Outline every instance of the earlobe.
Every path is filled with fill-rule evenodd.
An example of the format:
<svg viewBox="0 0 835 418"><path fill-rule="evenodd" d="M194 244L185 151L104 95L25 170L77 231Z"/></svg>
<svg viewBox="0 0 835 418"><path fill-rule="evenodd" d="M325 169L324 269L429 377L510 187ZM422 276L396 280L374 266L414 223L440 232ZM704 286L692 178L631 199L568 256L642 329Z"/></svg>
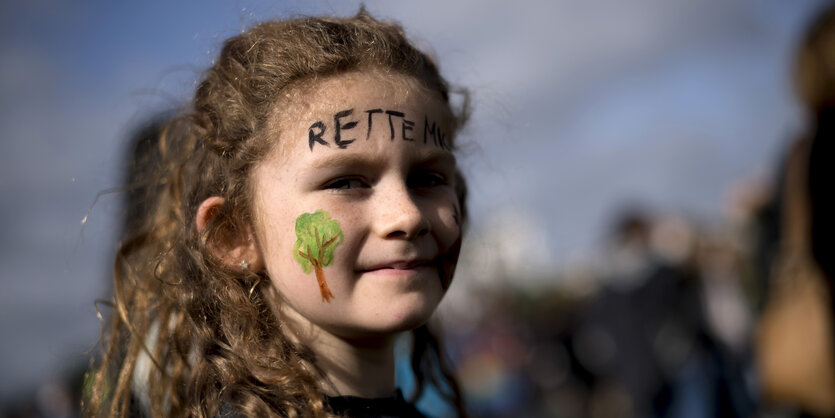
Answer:
<svg viewBox="0 0 835 418"><path fill-rule="evenodd" d="M258 271L264 268L260 250L251 227L244 228L232 230L228 228L219 230L209 237L206 244L212 255L232 269L245 269L241 266L246 266L245 270ZM197 211L195 222L198 233L202 233L212 220L219 213L225 202L224 198L217 196L212 196L202 202Z"/></svg>

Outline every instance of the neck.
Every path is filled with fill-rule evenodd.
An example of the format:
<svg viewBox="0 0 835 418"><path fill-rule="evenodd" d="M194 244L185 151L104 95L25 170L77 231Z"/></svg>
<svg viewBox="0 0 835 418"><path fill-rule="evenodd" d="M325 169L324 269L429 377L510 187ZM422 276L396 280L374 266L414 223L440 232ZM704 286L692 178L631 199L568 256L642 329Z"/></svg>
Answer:
<svg viewBox="0 0 835 418"><path fill-rule="evenodd" d="M367 398L374 398L390 396L395 391L394 337L389 336L377 338L349 339L338 337L323 331L321 335L309 345L316 355L316 364L324 373L326 378L323 389L326 394L332 396L355 396Z"/></svg>
<svg viewBox="0 0 835 418"><path fill-rule="evenodd" d="M283 309L283 317L293 331L292 338L308 348L315 354L315 367L323 374L322 389L327 396L354 396L368 398L390 397L395 390L394 357L394 346L396 335L389 334L374 336L347 338L313 324L291 309Z"/></svg>

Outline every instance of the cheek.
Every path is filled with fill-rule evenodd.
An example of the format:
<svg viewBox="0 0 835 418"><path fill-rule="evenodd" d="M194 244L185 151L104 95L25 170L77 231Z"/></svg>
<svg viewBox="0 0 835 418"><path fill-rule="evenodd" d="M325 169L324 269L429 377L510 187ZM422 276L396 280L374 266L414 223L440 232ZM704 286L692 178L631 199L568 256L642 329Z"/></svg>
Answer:
<svg viewBox="0 0 835 418"><path fill-rule="evenodd" d="M298 308L295 304L307 301L321 305L322 298L330 299L323 295L344 295L351 282L353 267L352 263L358 253L360 232L356 230L355 214L351 208L340 208L314 202L308 202L303 206L295 208L297 212L288 212L274 218L265 224L264 237L267 242L264 252L267 272L278 291L285 297L285 301ZM327 290L322 289L315 268L311 262L306 263L295 256L298 251L308 253L304 249L310 247L314 259L319 250L316 246L328 242L331 238L335 239L332 251L332 257L320 260L321 278ZM297 236L296 225L300 219L307 219L314 231L321 231L324 237L318 241L312 236ZM303 250L296 249L297 241L302 242ZM336 237L341 233L341 239ZM305 268L311 270L305 273Z"/></svg>
<svg viewBox="0 0 835 418"><path fill-rule="evenodd" d="M265 257L265 261L268 261L278 253L280 248L286 246L284 242L290 239L290 235L293 231L287 226L284 214L272 211L264 213L264 212L259 213L258 230L258 239L263 251Z"/></svg>
<svg viewBox="0 0 835 418"><path fill-rule="evenodd" d="M436 218L434 227L439 240L443 248L451 247L456 241L460 241L461 235L461 229L462 221L460 209L457 200L454 196L448 196L436 205Z"/></svg>
<svg viewBox="0 0 835 418"><path fill-rule="evenodd" d="M271 222L265 226L262 237L263 261L265 269L274 282L278 279L288 279L294 276L299 267L293 265L295 262L292 256L293 245L295 241L294 234L289 228L281 226L276 222ZM285 281L292 282L292 280L286 280Z"/></svg>
<svg viewBox="0 0 835 418"><path fill-rule="evenodd" d="M356 260L356 258L360 251L363 238L367 236L367 227L364 215L367 211L364 212L359 205L344 205L324 204L319 206L339 223L342 234L342 241L335 249L334 253L333 266L340 266L340 269L347 269L346 265Z"/></svg>
<svg viewBox="0 0 835 418"><path fill-rule="evenodd" d="M457 198L453 197L444 199L443 204L438 205L435 212L437 217L435 220L434 233L437 238L440 252L439 269L439 273L443 290L447 290L452 280L459 256L462 241L461 220L460 209L457 202Z"/></svg>
<svg viewBox="0 0 835 418"><path fill-rule="evenodd" d="M442 288L447 290L452 280L459 256L462 242L462 236L460 226L450 219L449 226L444 237L440 239L443 247L440 252L439 267L439 275L441 280Z"/></svg>
<svg viewBox="0 0 835 418"><path fill-rule="evenodd" d="M295 262L292 255L295 239L295 217L289 208L285 205L276 205L271 203L279 200L274 198L269 200L272 196L262 196L262 200L257 203L256 212L256 233L262 265L275 284L280 280L292 282L283 278L292 277L301 273L301 269L298 265L294 266Z"/></svg>

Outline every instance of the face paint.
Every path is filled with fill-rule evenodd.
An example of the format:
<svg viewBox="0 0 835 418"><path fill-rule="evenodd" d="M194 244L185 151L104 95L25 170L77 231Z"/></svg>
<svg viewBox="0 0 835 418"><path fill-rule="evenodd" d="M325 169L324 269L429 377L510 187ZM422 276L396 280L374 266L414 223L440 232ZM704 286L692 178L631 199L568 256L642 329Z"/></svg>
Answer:
<svg viewBox="0 0 835 418"><path fill-rule="evenodd" d="M345 136L350 136L351 132L345 132L355 128L366 129L366 140L370 139L375 120L373 116L379 113L385 121L387 114L389 138L391 143L398 139L409 142L415 142L415 138L420 138L414 134L420 130L416 122L407 118L415 116L399 110L384 110L379 108L364 110L363 112L368 114L366 127L359 125L362 118L353 116L354 108L338 111L334 114L330 132L327 124L322 120L314 121L307 130L307 141L310 151L314 151L314 145L329 147L331 143L325 138L325 134L332 137L331 141L340 149L346 149L357 139L353 136L349 139L345 139ZM423 144L431 144L444 150L448 151L452 150L447 133L441 125L427 115L423 115ZM415 118L418 122L421 118Z"/></svg>
<svg viewBox="0 0 835 418"><path fill-rule="evenodd" d="M313 269L318 282L323 302L329 302L334 296L330 291L324 276L323 267L330 265L333 261L335 248L343 241L343 235L339 222L330 218L329 214L321 210L311 213L305 213L297 217L295 225L295 230L297 238L293 250L294 259L300 264L304 273L309 274Z"/></svg>

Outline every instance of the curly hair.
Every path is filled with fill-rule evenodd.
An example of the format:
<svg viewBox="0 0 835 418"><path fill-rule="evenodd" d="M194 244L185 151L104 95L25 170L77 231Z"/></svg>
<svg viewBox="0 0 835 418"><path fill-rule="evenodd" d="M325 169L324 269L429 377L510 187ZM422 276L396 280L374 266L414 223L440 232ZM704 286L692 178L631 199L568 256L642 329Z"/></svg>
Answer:
<svg viewBox="0 0 835 418"><path fill-rule="evenodd" d="M113 311L103 343L102 354L91 369L92 388L83 405L87 415L129 416L137 410L152 416L215 416L233 413L249 416L328 416L312 352L289 339L274 308L278 299L266 273L230 268L211 254L211 243L252 226L251 171L273 145L259 135L282 94L298 84L349 71L379 69L415 80L425 88L439 93L450 107L450 91L433 60L410 44L398 24L378 21L362 10L351 18L302 18L261 23L225 42L219 57L196 89L192 105L165 124L155 138L152 158L136 159L139 179L129 186L144 211L129 221L115 259ZM418 384L417 398L425 384L433 384L463 413L461 394L442 357L438 341L425 326L415 329L412 365ZM196 228L195 217L200 203L213 195L225 200L203 231ZM457 130L467 118L467 99L456 109L453 130ZM458 195L463 212L466 192L459 172Z"/></svg>

